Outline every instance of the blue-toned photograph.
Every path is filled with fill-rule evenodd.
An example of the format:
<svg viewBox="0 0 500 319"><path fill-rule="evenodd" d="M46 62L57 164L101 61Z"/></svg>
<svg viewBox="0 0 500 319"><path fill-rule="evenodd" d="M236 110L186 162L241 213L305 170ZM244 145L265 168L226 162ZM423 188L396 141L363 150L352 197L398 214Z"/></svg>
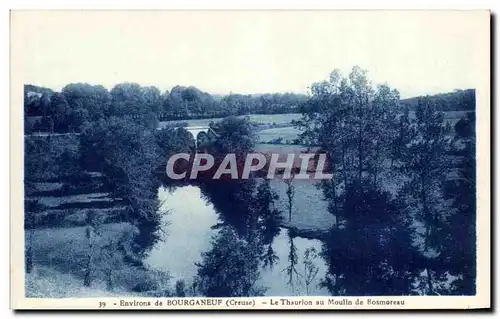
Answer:
<svg viewBox="0 0 500 319"><path fill-rule="evenodd" d="M293 12L160 12L148 15L149 24L140 23L140 13L115 12L111 22L103 11L84 16L75 10L64 19L52 19L52 15L39 15L37 23L27 24L26 59L24 78L24 263L26 298L144 297L415 296L476 295L476 113L475 60L468 57L475 43L465 24L459 28L460 14L449 16L457 21L435 29L419 27L429 20L410 15L403 21L390 14L382 21L376 13L355 21L347 13L333 18L326 12L306 15L308 24L295 20Z"/></svg>

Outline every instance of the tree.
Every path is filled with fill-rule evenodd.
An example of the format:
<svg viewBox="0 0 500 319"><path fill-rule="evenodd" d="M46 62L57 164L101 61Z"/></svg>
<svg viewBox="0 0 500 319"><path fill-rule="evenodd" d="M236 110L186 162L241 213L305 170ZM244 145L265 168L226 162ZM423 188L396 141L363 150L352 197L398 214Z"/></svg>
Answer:
<svg viewBox="0 0 500 319"><path fill-rule="evenodd" d="M203 296L210 297L249 297L262 295L265 290L261 287L257 286L256 283L259 277L259 263L261 250L255 238L247 240L239 238L235 232L229 227L223 227L220 231L212 240L212 250L202 254L202 262L195 264L198 268L197 276L195 280L197 289Z"/></svg>
<svg viewBox="0 0 500 319"><path fill-rule="evenodd" d="M288 259L289 265L283 270L286 274L288 278L286 283L290 288L293 295L295 292L295 284L299 284L300 275L297 269L298 263L298 258L297 249L293 241L293 236L292 231L288 230L288 234L289 250Z"/></svg>
<svg viewBox="0 0 500 319"><path fill-rule="evenodd" d="M410 123L409 110L410 109L406 108L403 110L403 114L400 115L396 121L396 127L394 132L394 137L392 141L391 168L394 166L395 161L400 161L402 158L404 149L408 143L414 138L411 136L412 132L410 129Z"/></svg>
<svg viewBox="0 0 500 319"><path fill-rule="evenodd" d="M412 138L403 151L403 162L400 170L409 179L403 186L401 195L405 200L407 206L416 219L423 223L425 230L423 236L423 250L429 262L426 268L427 278L427 294L435 294L433 274L436 270L432 270L434 261L433 255L440 252L442 245L441 236L444 225L444 212L442 190L447 171L445 157L447 145L444 134L443 119L443 113L435 110L433 102L428 99L422 99L416 111L416 118L411 121L410 128Z"/></svg>
<svg viewBox="0 0 500 319"><path fill-rule="evenodd" d="M269 180L265 179L258 187L255 197L252 201L252 209L258 217L258 229L262 245L267 246L262 257L263 266L272 268L279 258L274 251L272 246L274 238L279 235L280 230L279 226L282 221L281 212L276 208L275 203L279 198L276 192L271 189Z"/></svg>
<svg viewBox="0 0 500 319"><path fill-rule="evenodd" d="M252 230L256 229L258 219L258 215L252 205L252 201L256 188L256 180L251 178L249 179L213 179L210 175L207 179L200 176L198 180L203 195L213 203L215 209L220 215L223 224L230 225L234 227L240 237L244 238L250 234ZM253 152L255 137L253 129L247 119L241 119L233 117L229 117L211 126L217 134L216 139L205 148L215 159L214 167L218 167L227 154L236 153L236 164L238 169L242 169L245 161L247 153Z"/></svg>
<svg viewBox="0 0 500 319"><path fill-rule="evenodd" d="M78 107L80 108L73 109L68 120L69 121L68 126L68 130L71 132L80 132L86 121L90 120L89 110L82 108Z"/></svg>
<svg viewBox="0 0 500 319"><path fill-rule="evenodd" d="M292 219L293 201L295 194L295 186L293 183L294 174L292 174L290 178L284 179L284 181L287 187L286 191L287 199L288 213L290 222Z"/></svg>
<svg viewBox="0 0 500 319"><path fill-rule="evenodd" d="M372 118L368 121L367 137L374 140L370 147L375 148L368 152L369 160L367 166L368 172L372 179L374 184L380 185L379 178L387 167L385 160L392 157L394 150L394 136L397 136L403 126L404 129L405 111L400 108L400 96L398 91L390 88L388 85L378 85L375 91L375 95L372 104ZM393 163L391 160L391 168Z"/></svg>
<svg viewBox="0 0 500 319"><path fill-rule="evenodd" d="M159 186L159 181L156 175L156 171L164 161L160 156L156 139L153 132L145 131L143 127L128 119L111 117L107 122L103 120L87 124L79 136L83 167L89 170L102 172L105 178L105 185L116 199L122 201L128 208L130 222L137 226L140 232L135 239L137 253L145 254L160 238L161 214L158 210L160 204L157 197L157 190Z"/></svg>
<svg viewBox="0 0 500 319"><path fill-rule="evenodd" d="M210 126L218 135L218 136L213 146L214 151L225 154L232 153L236 153L237 157L252 152L255 144L256 138L255 132L248 118L228 117Z"/></svg>
<svg viewBox="0 0 500 319"><path fill-rule="evenodd" d="M130 244L130 242L134 237L134 232L137 230L133 227L124 230L121 234L115 237L111 238L108 237L106 242L100 243L99 247L96 247L96 258L104 266L102 270L104 274L106 283L107 290L112 291L115 285L115 274L123 265L128 252L127 250ZM101 234L101 227L105 224L98 224L96 230L96 234L100 236Z"/></svg>
<svg viewBox="0 0 500 319"><path fill-rule="evenodd" d="M44 210L44 206L37 200L29 200L25 199L24 203L25 207L24 212L24 229L29 232L25 256L25 265L26 273L31 273L33 266L34 261L33 244L33 235L38 223L38 217L40 213Z"/></svg>
<svg viewBox="0 0 500 319"><path fill-rule="evenodd" d="M475 113L473 112L468 112L467 114L456 123L454 127L455 131L455 134L458 139L474 139L475 137Z"/></svg>
<svg viewBox="0 0 500 319"><path fill-rule="evenodd" d="M64 96L73 111L80 109L79 113L81 114L85 113L90 120L95 121L110 115L109 111L111 99L110 95L107 89L100 85L96 85L94 86L87 83L73 83L65 86L61 92ZM79 122L73 124L78 127Z"/></svg>
<svg viewBox="0 0 500 319"><path fill-rule="evenodd" d="M185 284L184 280L177 280L175 285L176 295L178 297L185 297L186 295L186 291Z"/></svg>
<svg viewBox="0 0 500 319"><path fill-rule="evenodd" d="M316 265L315 263L318 257L318 255L315 249L313 248L308 248L304 253L304 259L303 263L304 265L304 281L306 289L306 295L309 295L309 289L310 285L316 277L318 273L319 269Z"/></svg>
<svg viewBox="0 0 500 319"><path fill-rule="evenodd" d="M95 211L91 210L86 213L85 223L86 221L85 234L87 245L87 253L85 257L85 263L83 267L84 273L84 280L83 285L86 287L90 287L92 282L92 278L94 271L94 260L97 250L97 244L99 233L98 226L101 222L100 217Z"/></svg>
<svg viewBox="0 0 500 319"><path fill-rule="evenodd" d="M162 100L161 93L159 89L153 86L149 86L147 87L142 87L142 100L147 111L157 116L160 113L162 105Z"/></svg>
<svg viewBox="0 0 500 319"><path fill-rule="evenodd" d="M118 84L112 88L110 92L111 100L110 111L110 115L119 116L135 116L143 114L149 110L144 106L143 93L143 88L139 84L126 82L124 83Z"/></svg>
<svg viewBox="0 0 500 319"><path fill-rule="evenodd" d="M25 116L46 116L49 108L50 98L54 93L51 89L41 87L33 85L26 84L24 87L24 112Z"/></svg>
<svg viewBox="0 0 500 319"><path fill-rule="evenodd" d="M188 103L183 99L182 92L184 88L179 86L175 86L170 92L164 102L164 108L168 116L173 119L185 119L189 117Z"/></svg>
<svg viewBox="0 0 500 319"><path fill-rule="evenodd" d="M461 158L456 168L456 178L449 180L446 185L445 192L446 199L452 199L451 212L447 217L445 223L445 232L443 249L439 259L444 268L449 270L450 274L457 277L452 283L450 293L460 295L474 295L476 292L476 226L476 182L475 177L476 173L475 152L475 121L473 113L469 113L455 125L456 133L456 145L460 140L463 144L463 148L457 150L457 154L461 154Z"/></svg>
<svg viewBox="0 0 500 319"><path fill-rule="evenodd" d="M166 127L162 129L155 132L155 138L161 154L160 157L166 162L173 154L180 153L190 153L194 148L194 140L191 134L185 129L181 127Z"/></svg>
<svg viewBox="0 0 500 319"><path fill-rule="evenodd" d="M164 101L164 109L169 117L173 119L177 119L200 118L221 116L220 103L216 102L210 94L204 92L193 86L186 87L184 86L174 86Z"/></svg>
<svg viewBox="0 0 500 319"><path fill-rule="evenodd" d="M391 151L391 140L394 134L389 128L395 126L396 112L399 102L399 93L385 85L373 88L367 77L367 71L355 66L347 77L343 77L338 70L332 72L328 81L313 83L311 87L311 98L301 106L302 119L296 122L297 127L303 129L300 138L303 143L310 146L320 146L320 152L327 154L334 177L329 181L323 183L324 194L329 201L332 212L338 213L338 204L341 190L351 184L370 179L375 183L379 183L379 175L383 168L384 159Z"/></svg>
<svg viewBox="0 0 500 319"><path fill-rule="evenodd" d="M142 115L142 118L143 124L146 128L150 130L154 130L158 128L159 122L157 115L153 112L152 111L148 111L148 112Z"/></svg>
<svg viewBox="0 0 500 319"><path fill-rule="evenodd" d="M342 199L342 215L346 218L344 227L332 227L327 238L324 242L321 254L325 260L328 267L326 278L322 281L322 285L328 289L332 295L407 295L412 293L412 285L422 266L420 254L412 245L411 219L397 201L391 199L390 193L381 190L366 182L362 184L354 184L348 187Z"/></svg>
<svg viewBox="0 0 500 319"><path fill-rule="evenodd" d="M64 95L60 93L56 93L51 97L50 104L50 108L49 115L53 123L53 128L50 132L66 132L68 129L68 124L71 112L71 108L70 108Z"/></svg>

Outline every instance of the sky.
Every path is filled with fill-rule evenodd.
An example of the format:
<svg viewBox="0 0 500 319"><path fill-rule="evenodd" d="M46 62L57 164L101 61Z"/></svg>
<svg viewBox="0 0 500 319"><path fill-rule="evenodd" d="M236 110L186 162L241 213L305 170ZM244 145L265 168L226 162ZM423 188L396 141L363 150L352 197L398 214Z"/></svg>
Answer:
<svg viewBox="0 0 500 319"><path fill-rule="evenodd" d="M360 11L343 12L335 11L109 11L19 11L11 13L11 49L18 64L13 66L12 72L18 72L24 83L44 86L58 91L68 83L83 82L103 85L109 89L120 82L134 82L146 86L153 85L164 91L176 85L193 85L204 91L217 94L240 93L244 94L278 92L306 93L313 82L326 80L333 69L340 69L345 75L356 65L368 70L368 75L374 84L387 84L399 90L403 98L476 87L479 78L484 77L477 65L485 61L485 38L489 25L484 23L487 12L436 11L432 12Z"/></svg>

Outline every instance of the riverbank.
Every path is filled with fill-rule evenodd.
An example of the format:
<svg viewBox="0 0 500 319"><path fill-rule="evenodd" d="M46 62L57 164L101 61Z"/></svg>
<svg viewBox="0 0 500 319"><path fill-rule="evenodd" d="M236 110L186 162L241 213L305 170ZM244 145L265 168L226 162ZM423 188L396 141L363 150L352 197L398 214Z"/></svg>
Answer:
<svg viewBox="0 0 500 319"><path fill-rule="evenodd" d="M74 275L57 271L56 269L45 266L39 266L34 269L32 273L27 274L25 285L26 297L33 298L72 298L113 297L134 296L139 295L123 289L116 289L112 291L107 290L105 282L101 280L95 281L91 287L83 287L81 279Z"/></svg>
<svg viewBox="0 0 500 319"><path fill-rule="evenodd" d="M73 297L90 295L109 296L116 294L132 294L141 295L151 291L171 291L170 278L168 273L148 268L140 263L125 262L123 249L116 247L109 247L109 244L120 238L124 238L134 231L133 226L127 223L112 223L102 225L95 231L95 235L90 241L86 235L86 227L52 228L39 229L26 233L25 244L32 243L33 261L34 269L26 275L26 292L28 296L49 297L46 293L50 293L54 297L64 297L66 288L75 290L67 294ZM89 287L84 287L84 281L88 256L92 258L91 271L91 282ZM91 242L92 248L88 247Z"/></svg>

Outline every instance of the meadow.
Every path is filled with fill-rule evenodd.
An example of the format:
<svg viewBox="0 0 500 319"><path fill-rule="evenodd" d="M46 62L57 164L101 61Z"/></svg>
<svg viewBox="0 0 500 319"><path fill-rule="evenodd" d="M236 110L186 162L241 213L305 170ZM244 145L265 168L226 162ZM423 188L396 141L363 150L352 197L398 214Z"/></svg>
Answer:
<svg viewBox="0 0 500 319"><path fill-rule="evenodd" d="M100 183L101 174L85 172L89 182L65 190L66 183L58 176L61 168L57 166L50 166L51 161L65 151L77 153L79 140L72 134L51 137L51 141L46 144L39 144L45 137L25 137L30 141L41 147L40 153L48 156L40 156L41 166L51 169L40 169L32 176L37 190L29 199L36 200L45 207L39 215L38 228L26 231L26 242L32 242L34 270L26 276L26 289L29 297L66 297L119 296L172 295L174 289L168 273L149 268L146 264L126 262L126 250L115 249L110 252L106 245L122 237L129 237L134 230L127 221L127 208L123 204L121 198L114 198ZM329 229L337 222L335 215L331 214L318 181L310 180L299 180L293 181L295 192L292 202L291 219L288 214L287 184L282 179L277 178L270 181L271 188L280 196L274 204L282 216L279 226L293 230L296 235L304 238L326 240ZM307 147L299 144L297 138L301 131L293 126L293 121L300 119L301 114L288 114L266 115L259 114L247 116L256 129L258 138L255 151L268 154L277 153L283 156L292 153L296 154L308 151ZM83 286L86 261L89 257L89 248L90 240L86 234L88 223L87 217L90 213L100 215L102 223L93 238L94 251L92 256L93 280L91 288ZM395 195L404 181L391 174L390 161L383 162L385 169L380 175L384 189ZM205 126L222 119L208 119L161 122L160 127L172 125ZM466 111L447 111L443 122L453 125L465 115ZM415 224L418 233L423 232L423 227ZM448 207L449 201L442 204Z"/></svg>
<svg viewBox="0 0 500 319"><path fill-rule="evenodd" d="M285 114L255 114L236 116L239 118L243 118L248 117L250 120L250 122L260 125L276 125L291 124L292 120L297 120L301 118L301 114L295 113L289 113ZM212 122L216 122L221 120L224 118L210 118L206 119L193 119L185 120L165 121L159 123L159 128L163 128L167 125L174 125L185 124L188 126L208 126Z"/></svg>
<svg viewBox="0 0 500 319"><path fill-rule="evenodd" d="M284 144L295 144L295 142L301 132L300 130L292 125L292 120L296 120L300 119L300 114L283 114L276 118L270 117L265 123L265 117L258 115L254 121L271 126L269 129L262 126L258 133L259 143ZM446 111L444 114L444 122L453 126L462 118L466 115L467 111ZM410 118L415 118L415 112L410 112ZM278 127L272 127L274 126L280 126Z"/></svg>
<svg viewBox="0 0 500 319"><path fill-rule="evenodd" d="M168 274L154 271L143 266L135 266L129 263L125 263L120 251L115 251L111 257L106 250L106 244L132 230L131 225L127 223L108 223L101 226L93 241L92 256L93 269L92 274L93 280L91 288L83 286L85 267L86 261L89 256L89 241L86 236L86 227L62 227L35 229L32 233L26 232L26 243L32 235L35 269L26 278L26 290L29 297L45 297L62 298L66 297L121 296L139 296L147 291L168 290ZM111 275L112 288L108 287Z"/></svg>

